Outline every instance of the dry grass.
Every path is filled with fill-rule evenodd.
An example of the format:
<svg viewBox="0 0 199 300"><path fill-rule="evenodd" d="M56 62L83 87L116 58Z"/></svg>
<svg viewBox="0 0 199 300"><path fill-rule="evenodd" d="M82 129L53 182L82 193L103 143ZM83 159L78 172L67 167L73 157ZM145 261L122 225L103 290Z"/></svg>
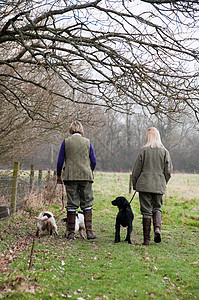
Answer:
<svg viewBox="0 0 199 300"><path fill-rule="evenodd" d="M179 199L188 199L186 200L195 199L199 199L199 175L197 174L187 174L177 173L172 175L171 179L169 182L166 194L166 198L168 198L172 196L174 196Z"/></svg>
<svg viewBox="0 0 199 300"><path fill-rule="evenodd" d="M48 185L44 186L42 190L40 192L34 190L27 196L24 207L23 207L25 211L32 212L42 212L40 211L48 210L51 205L55 204L62 205L61 198L62 200L62 189L61 185L59 185L55 186L54 182L49 182ZM65 206L67 201L66 196L65 189L63 187L63 192L64 202Z"/></svg>

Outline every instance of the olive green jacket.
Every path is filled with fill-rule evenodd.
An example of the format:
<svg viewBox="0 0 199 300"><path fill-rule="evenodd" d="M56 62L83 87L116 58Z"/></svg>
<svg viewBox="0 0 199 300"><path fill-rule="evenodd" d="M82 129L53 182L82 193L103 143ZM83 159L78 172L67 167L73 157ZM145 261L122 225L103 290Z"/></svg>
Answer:
<svg viewBox="0 0 199 300"><path fill-rule="evenodd" d="M93 182L93 174L90 165L90 160L89 156L90 150L90 140L79 135L72 135L72 136L66 139L65 140L65 166L64 168L62 177L64 181L88 181Z"/></svg>
<svg viewBox="0 0 199 300"><path fill-rule="evenodd" d="M139 192L147 192L160 194L164 194L166 190L166 185L170 179L173 168L170 156L168 150L163 147L160 148L142 147L139 152L132 172L132 177L133 189Z"/></svg>

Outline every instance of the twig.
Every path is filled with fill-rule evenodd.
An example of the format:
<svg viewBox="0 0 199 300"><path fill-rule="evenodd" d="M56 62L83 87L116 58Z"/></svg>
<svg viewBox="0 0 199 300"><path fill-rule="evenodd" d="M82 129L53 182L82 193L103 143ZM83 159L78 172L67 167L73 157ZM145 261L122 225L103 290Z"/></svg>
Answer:
<svg viewBox="0 0 199 300"><path fill-rule="evenodd" d="M52 193L51 194L49 203L48 207L51 205L52 199L55 193L57 185L57 182L54 188Z"/></svg>
<svg viewBox="0 0 199 300"><path fill-rule="evenodd" d="M32 265L32 258L34 249L35 237L33 237L32 247L31 248L30 256L29 267L28 269L29 271Z"/></svg>

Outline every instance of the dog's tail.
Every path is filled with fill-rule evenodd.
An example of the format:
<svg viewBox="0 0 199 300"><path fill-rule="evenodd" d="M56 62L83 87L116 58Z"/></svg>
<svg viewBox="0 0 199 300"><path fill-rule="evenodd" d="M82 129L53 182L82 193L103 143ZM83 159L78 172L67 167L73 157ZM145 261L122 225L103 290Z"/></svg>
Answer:
<svg viewBox="0 0 199 300"><path fill-rule="evenodd" d="M50 219L46 216L43 216L39 217L35 217L36 220L44 221Z"/></svg>

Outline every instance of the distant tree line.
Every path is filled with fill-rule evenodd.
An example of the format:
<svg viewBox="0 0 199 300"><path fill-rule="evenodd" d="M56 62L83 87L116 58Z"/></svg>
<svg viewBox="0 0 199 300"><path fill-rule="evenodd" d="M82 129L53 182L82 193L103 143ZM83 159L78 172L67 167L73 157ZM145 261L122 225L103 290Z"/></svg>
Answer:
<svg viewBox="0 0 199 300"><path fill-rule="evenodd" d="M103 114L103 119L100 125L88 128L84 124L85 136L89 138L94 148L97 159L97 171L130 172L136 158L139 148L145 145L145 137L147 128L151 126L156 126L160 132L163 144L170 152L174 167L174 172L178 172L199 173L199 132L195 126L194 121L184 117L179 123L173 122L166 117L162 120L155 117L145 116L139 113L132 116L125 115L110 111ZM26 157L21 158L21 167L28 167L30 162L35 164L36 168L51 169L56 169L56 164L61 144L64 138L68 136L68 128L63 132L58 135L49 135L49 144L44 141L34 148L34 151Z"/></svg>
<svg viewBox="0 0 199 300"><path fill-rule="evenodd" d="M90 135L91 140L93 143L98 162L98 169L105 171L131 171L139 149L141 147L146 143L146 132L148 127L153 126L157 127L160 132L163 144L170 152L174 167L175 172L199 173L199 132L197 128L191 120L185 118L178 123L172 121L166 117L161 120L156 118L148 117L141 114L136 114L132 116L126 116L126 118L122 115L112 113L108 115L106 126L100 128Z"/></svg>

